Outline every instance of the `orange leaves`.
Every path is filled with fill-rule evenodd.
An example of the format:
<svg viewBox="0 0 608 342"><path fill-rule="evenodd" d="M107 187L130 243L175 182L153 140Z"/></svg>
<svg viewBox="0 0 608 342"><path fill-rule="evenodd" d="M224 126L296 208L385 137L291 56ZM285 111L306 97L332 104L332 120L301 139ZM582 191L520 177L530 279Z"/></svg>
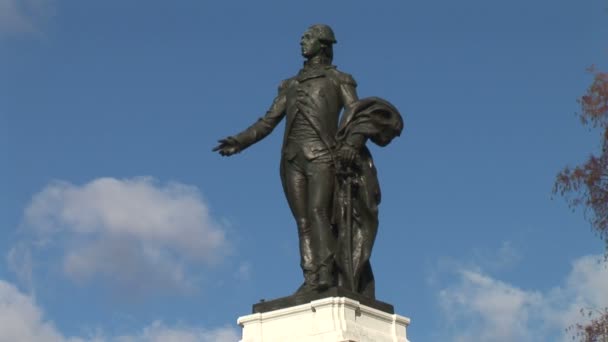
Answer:
<svg viewBox="0 0 608 342"><path fill-rule="evenodd" d="M602 311L596 310L595 311L589 310L586 316L591 317L599 314L599 317L595 317L588 323L584 325L580 324L576 324L574 327L577 329L576 336L579 337L584 342L604 342L608 340L608 308ZM585 314L585 310L581 310L581 313Z"/></svg>
<svg viewBox="0 0 608 342"><path fill-rule="evenodd" d="M584 124L591 122L594 127L602 127L606 128L608 125L608 73L604 72L601 72L591 69L591 71L594 75L594 80L590 87L587 90L586 94L582 96L579 100L582 110L580 114L580 118Z"/></svg>
<svg viewBox="0 0 608 342"><path fill-rule="evenodd" d="M594 79L587 91L578 101L581 105L580 119L583 124L590 124L594 127L602 129L601 144L602 148L599 156L591 155L586 162L573 168L565 167L557 176L553 191L565 197L568 201L571 207L584 206L585 213L593 228L608 245L608 73L596 71L592 66L589 71L594 74Z"/></svg>

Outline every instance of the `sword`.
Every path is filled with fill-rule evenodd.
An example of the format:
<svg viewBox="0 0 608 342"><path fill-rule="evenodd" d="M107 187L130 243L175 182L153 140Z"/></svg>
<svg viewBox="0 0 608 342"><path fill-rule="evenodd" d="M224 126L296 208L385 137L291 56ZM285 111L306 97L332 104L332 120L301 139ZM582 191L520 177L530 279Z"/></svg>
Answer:
<svg viewBox="0 0 608 342"><path fill-rule="evenodd" d="M353 212L352 203L352 196L353 178L355 174L349 165L344 171L338 172L343 180L343 189L345 194L343 197L343 205L345 217L342 226L341 224L342 236L342 256L346 273L346 280L351 291L356 292L354 274L354 270L352 250L352 228L353 230L352 217Z"/></svg>

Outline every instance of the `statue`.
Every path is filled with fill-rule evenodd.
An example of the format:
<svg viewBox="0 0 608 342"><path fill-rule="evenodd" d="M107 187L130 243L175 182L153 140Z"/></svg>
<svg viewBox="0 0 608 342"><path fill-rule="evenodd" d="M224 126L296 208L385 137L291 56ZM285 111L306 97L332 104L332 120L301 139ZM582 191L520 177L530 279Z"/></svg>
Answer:
<svg viewBox="0 0 608 342"><path fill-rule="evenodd" d="M316 24L307 29L301 38L301 52L306 61L297 75L281 82L275 99L265 115L241 133L219 140L219 145L212 149L226 157L238 153L267 136L285 116L286 122L281 155L280 174L285 195L296 222L299 239L300 260L304 281L294 295L320 293L332 287L341 287L369 298L375 298L373 273L369 261L378 226L378 205L380 201L380 190L370 152L365 145L368 140L384 147L403 130L403 121L397 109L385 100L375 97L358 100L356 89L357 84L351 75L340 71L332 65L333 47L336 42L333 30L328 25ZM341 119L340 112L345 109Z"/></svg>

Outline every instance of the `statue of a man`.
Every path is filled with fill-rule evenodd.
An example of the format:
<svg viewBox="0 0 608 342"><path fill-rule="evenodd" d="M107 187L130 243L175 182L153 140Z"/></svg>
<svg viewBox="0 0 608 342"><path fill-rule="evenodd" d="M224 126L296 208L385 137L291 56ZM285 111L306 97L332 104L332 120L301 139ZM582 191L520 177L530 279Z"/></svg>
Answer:
<svg viewBox="0 0 608 342"><path fill-rule="evenodd" d="M345 188L338 175L344 167L353 164L356 158L368 163L366 177L374 177L373 183L362 179L363 183L375 185L365 200L359 202L370 208L373 219L361 221L357 215L347 215L355 228L363 222L370 234L348 233L348 259L353 255L357 264L365 265L358 268L349 260L351 278L357 269L364 269L366 284L350 286L361 288L367 286L367 290L350 289L373 297L373 278L368 261L377 226L376 202L379 202L379 190L370 156L364 144L368 140L381 141L388 139L383 145L388 144L393 137L400 134L402 126L401 118L391 121L391 130L382 125L372 130L369 122L375 122L370 113L358 115L371 108L384 123L387 117L383 111L395 109L384 106L374 99L367 102L358 101L355 81L350 75L342 72L332 65L333 47L336 42L333 30L328 25L316 24L307 29L301 38L301 53L305 60L303 67L294 77L284 80L279 87L278 94L266 114L255 123L239 134L222 139L214 149L224 157L238 153L267 136L285 116L286 122L280 168L281 180L288 203L297 224L299 244L304 281L297 293L318 292L332 286L343 286L340 274L335 268L345 263L336 260L340 248L339 237L344 235L337 231L335 219L337 198L347 193L336 189ZM341 110L355 108L347 113L347 117L339 118ZM356 203L347 205L350 210L358 208ZM362 244L369 244L369 254ZM357 192L350 197L360 197ZM362 246L352 246L353 241ZM366 225L367 221L371 222L373 227ZM386 139L380 135L387 135Z"/></svg>
<svg viewBox="0 0 608 342"><path fill-rule="evenodd" d="M332 234L330 221L333 208L333 196L335 181L336 163L334 151L340 111L357 100L356 83L350 75L339 71L332 65L333 53L333 45L336 41L333 31L328 25L312 25L301 37L301 53L306 60L303 67L297 75L282 82L277 95L265 116L244 131L235 136L220 140L220 145L216 147L220 154L227 156L237 153L267 136L285 116L287 121L283 142L280 172L283 188L298 228L301 263L305 281L298 291L320 290L331 285L334 243L335 239ZM338 155L346 159L353 158L356 152L352 146L344 145Z"/></svg>

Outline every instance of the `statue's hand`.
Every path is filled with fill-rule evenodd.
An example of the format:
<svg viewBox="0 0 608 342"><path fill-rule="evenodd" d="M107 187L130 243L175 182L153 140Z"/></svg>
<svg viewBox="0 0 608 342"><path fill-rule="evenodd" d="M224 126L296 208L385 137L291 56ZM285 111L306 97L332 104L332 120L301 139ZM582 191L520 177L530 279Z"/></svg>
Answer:
<svg viewBox="0 0 608 342"><path fill-rule="evenodd" d="M214 149L213 147L213 152L219 151L219 154L223 156L230 156L234 154L239 153L242 149L242 148L240 144L237 140L232 137L226 137L228 138L218 140L219 144Z"/></svg>
<svg viewBox="0 0 608 342"><path fill-rule="evenodd" d="M355 159L358 153L357 149L347 144L343 144L339 150L338 152L338 156L341 161L344 165L351 165Z"/></svg>

